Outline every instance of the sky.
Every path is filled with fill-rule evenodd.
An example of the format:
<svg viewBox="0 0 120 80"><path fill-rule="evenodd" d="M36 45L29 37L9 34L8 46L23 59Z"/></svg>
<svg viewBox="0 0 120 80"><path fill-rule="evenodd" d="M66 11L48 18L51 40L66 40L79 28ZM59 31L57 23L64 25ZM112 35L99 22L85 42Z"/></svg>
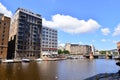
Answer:
<svg viewBox="0 0 120 80"><path fill-rule="evenodd" d="M7 16L12 17L17 9L19 7L27 9L35 13L41 14L42 16L43 21L42 22L43 25L58 30L58 44L59 46L63 46L67 43L70 43L84 45L89 45L93 44L97 50L107 50L116 49L116 42L120 41L120 0L0 0L0 13L3 13Z"/></svg>

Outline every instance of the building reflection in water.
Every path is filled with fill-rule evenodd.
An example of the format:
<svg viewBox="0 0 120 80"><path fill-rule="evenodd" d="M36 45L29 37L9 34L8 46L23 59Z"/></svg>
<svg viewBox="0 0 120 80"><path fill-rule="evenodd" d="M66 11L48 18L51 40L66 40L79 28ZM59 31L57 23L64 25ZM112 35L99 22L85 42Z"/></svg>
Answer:
<svg viewBox="0 0 120 80"><path fill-rule="evenodd" d="M42 62L37 66L39 66L39 70L40 74L39 73L40 77L40 80L58 80L58 74L57 70L58 66L56 65L58 65L58 61L44 61L46 62Z"/></svg>
<svg viewBox="0 0 120 80"><path fill-rule="evenodd" d="M2 63L4 64L0 64L0 80L40 80L40 78L37 63L22 63L24 64L20 63Z"/></svg>

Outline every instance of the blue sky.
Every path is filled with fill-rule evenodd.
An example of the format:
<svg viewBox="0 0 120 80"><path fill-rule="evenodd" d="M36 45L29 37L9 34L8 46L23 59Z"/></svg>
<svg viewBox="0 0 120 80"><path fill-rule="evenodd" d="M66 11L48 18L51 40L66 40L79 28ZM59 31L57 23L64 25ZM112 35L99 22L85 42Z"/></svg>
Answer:
<svg viewBox="0 0 120 80"><path fill-rule="evenodd" d="M58 41L59 45L63 45L66 43L74 43L86 45L87 43L88 45L92 44L94 45L96 49L101 50L115 49L116 47L116 42L120 41L120 4L120 0L33 0L0 0L0 12L1 12L8 16L12 16L17 8L20 7L33 11L33 12L41 14L43 19L43 25L54 28L58 30Z"/></svg>

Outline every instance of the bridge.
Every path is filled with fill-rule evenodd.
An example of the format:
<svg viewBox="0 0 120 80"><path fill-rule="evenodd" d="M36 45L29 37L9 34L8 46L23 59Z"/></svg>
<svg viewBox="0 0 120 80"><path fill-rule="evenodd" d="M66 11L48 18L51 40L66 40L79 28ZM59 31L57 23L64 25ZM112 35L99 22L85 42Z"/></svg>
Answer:
<svg viewBox="0 0 120 80"><path fill-rule="evenodd" d="M112 55L104 54L93 54L95 55L91 54L89 55L85 55L83 56L89 59L93 59L91 58L98 59L112 59Z"/></svg>

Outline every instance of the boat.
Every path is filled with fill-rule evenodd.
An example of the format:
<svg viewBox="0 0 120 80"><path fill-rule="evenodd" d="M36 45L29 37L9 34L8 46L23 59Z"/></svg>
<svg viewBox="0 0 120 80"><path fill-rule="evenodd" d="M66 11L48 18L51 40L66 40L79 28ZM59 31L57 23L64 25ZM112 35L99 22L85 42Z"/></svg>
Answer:
<svg viewBox="0 0 120 80"><path fill-rule="evenodd" d="M23 61L20 59L14 59L14 63L19 63Z"/></svg>
<svg viewBox="0 0 120 80"><path fill-rule="evenodd" d="M42 61L42 59L40 58L36 59L34 60L36 61Z"/></svg>
<svg viewBox="0 0 120 80"><path fill-rule="evenodd" d="M30 62L30 59L22 59L22 62Z"/></svg>
<svg viewBox="0 0 120 80"><path fill-rule="evenodd" d="M58 58L61 60L66 60L68 58L64 55L58 55Z"/></svg>
<svg viewBox="0 0 120 80"><path fill-rule="evenodd" d="M120 55L116 55L118 56L114 56L115 61L116 60L120 60Z"/></svg>
<svg viewBox="0 0 120 80"><path fill-rule="evenodd" d="M42 55L42 60L45 61L56 61L60 60L60 58L50 55Z"/></svg>
<svg viewBox="0 0 120 80"><path fill-rule="evenodd" d="M14 63L14 60L10 59L11 60L2 60L3 63Z"/></svg>

